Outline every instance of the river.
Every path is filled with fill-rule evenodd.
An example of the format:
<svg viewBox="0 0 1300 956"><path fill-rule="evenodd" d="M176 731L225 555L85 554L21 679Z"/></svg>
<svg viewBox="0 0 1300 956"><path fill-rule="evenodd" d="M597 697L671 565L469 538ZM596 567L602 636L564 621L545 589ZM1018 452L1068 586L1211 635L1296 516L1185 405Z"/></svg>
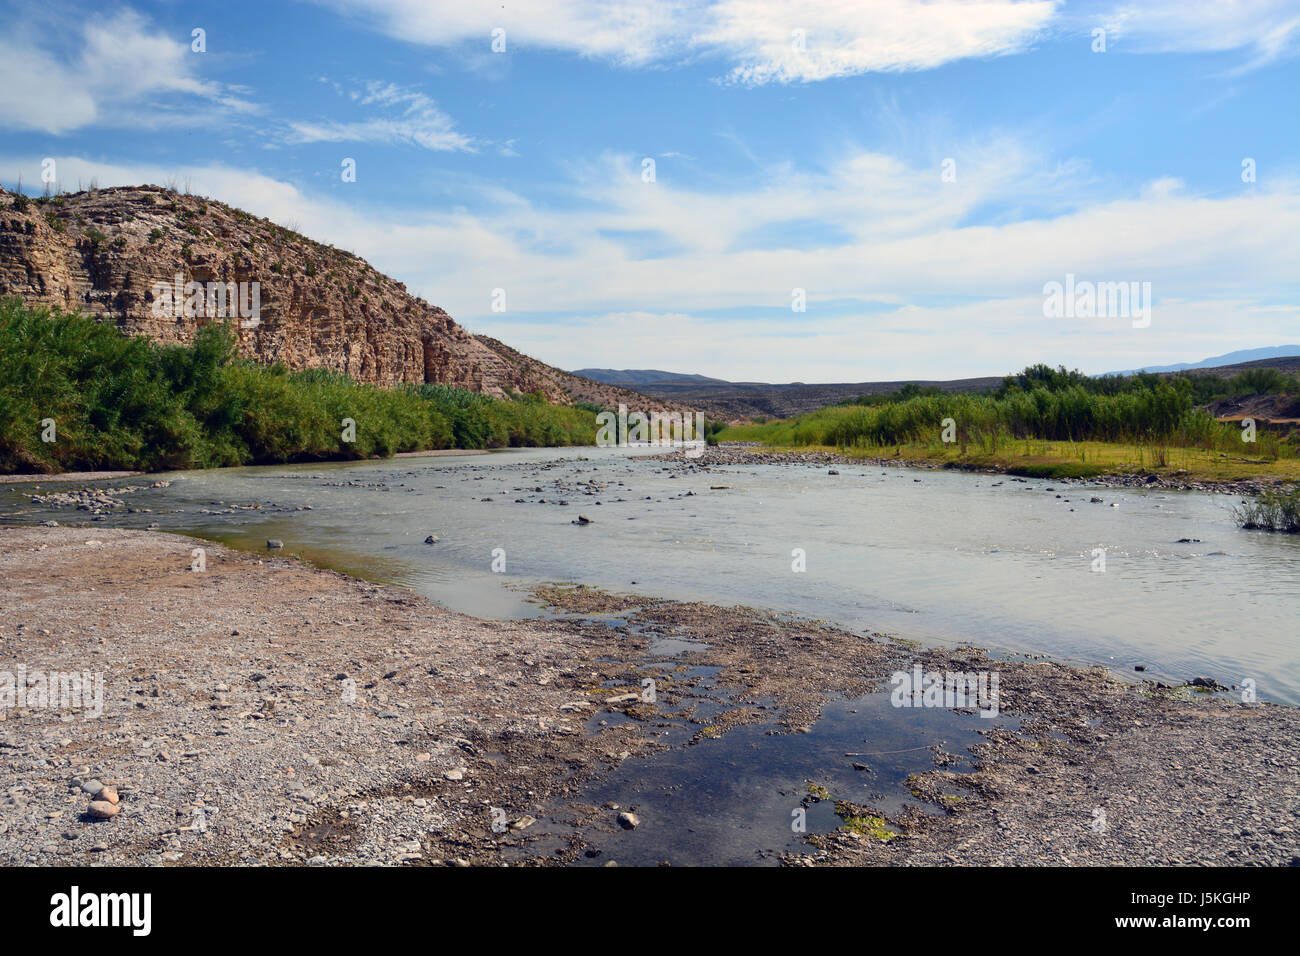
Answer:
<svg viewBox="0 0 1300 956"><path fill-rule="evenodd" d="M567 580L669 598L757 606L824 619L864 633L876 631L931 645L973 644L1004 654L1043 654L1074 663L1106 665L1123 679L1151 678L1177 683L1202 675L1232 686L1252 680L1261 699L1300 704L1300 538L1237 529L1230 495L1090 486L998 476L863 465L812 466L728 465L693 471L688 460L639 460L622 449L516 449L490 454L180 472L97 483L108 489L170 481L121 496L130 508L102 518L104 525L178 531L260 551L271 538L317 564L409 587L439 604L484 618L522 617L543 613L528 600L526 584ZM0 522L86 521L88 514L32 503L33 485L0 486ZM37 493L68 491L77 486L43 484Z"/></svg>

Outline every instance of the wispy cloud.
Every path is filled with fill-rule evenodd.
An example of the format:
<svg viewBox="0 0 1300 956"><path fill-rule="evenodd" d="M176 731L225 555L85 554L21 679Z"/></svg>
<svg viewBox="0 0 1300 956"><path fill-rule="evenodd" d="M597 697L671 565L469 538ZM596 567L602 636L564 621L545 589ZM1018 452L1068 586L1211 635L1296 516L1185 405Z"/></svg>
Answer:
<svg viewBox="0 0 1300 956"><path fill-rule="evenodd" d="M1109 38L1119 41L1114 49L1142 53L1245 51L1249 55L1244 68L1260 66L1300 52L1300 12L1292 0L1234 0L1230 2L1185 3L1180 0L1144 0L1140 3L1122 3L1094 12L1076 14L1080 18L1107 29Z"/></svg>
<svg viewBox="0 0 1300 956"><path fill-rule="evenodd" d="M460 151L475 152L477 147L471 138L457 131L453 120L439 108L433 100L421 92L389 83L371 82L365 86L364 92L355 91L349 96L362 111L383 111L385 115L348 120L290 121L287 141L297 143L324 142L354 142L409 143L434 151Z"/></svg>

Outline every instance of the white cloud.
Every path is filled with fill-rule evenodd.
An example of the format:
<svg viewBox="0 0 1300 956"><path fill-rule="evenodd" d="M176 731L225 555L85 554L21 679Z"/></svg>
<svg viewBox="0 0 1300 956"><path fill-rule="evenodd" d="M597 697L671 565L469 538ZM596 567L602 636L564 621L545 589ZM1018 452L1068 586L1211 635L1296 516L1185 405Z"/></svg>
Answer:
<svg viewBox="0 0 1300 956"><path fill-rule="evenodd" d="M912 169L885 155L857 154L818 175L774 171L768 179L722 195L641 182L632 157L607 157L577 171L574 189L591 201L575 209L543 209L524 197L488 186L462 200L479 203L478 211L358 207L308 194L271 177L217 164L184 169L108 165L59 157L61 181L97 177L102 186L189 178L196 190L354 251L463 323L559 366L661 367L752 380L854 381L915 376L948 377L1000 373L1033 361L1061 362L1099 371L1198 358L1239 348L1292 341L1300 309L1284 303L1295 298L1295 236L1300 234L1300 183L1217 198L1195 195L1172 179L1158 179L1132 196L1097 196L1039 219L978 226L963 225L968 210L1010 196L1030 200L1055 194L1061 184L1018 175L1041 164L1024 150L995 151L1011 168L965 164L958 183L942 184L937 169ZM1150 329L1133 329L1129 320L1045 320L1042 285L1068 274L1095 281L1150 281L1155 305ZM848 237L816 251L738 247L735 239L761 226L800 218L823 219ZM637 259L626 244L603 233L632 230L661 232L675 251L658 259ZM36 182L38 160L6 157L0 165ZM506 288L509 313L490 312L492 289ZM793 287L807 289L808 312L789 311Z"/></svg>
<svg viewBox="0 0 1300 956"><path fill-rule="evenodd" d="M377 21L384 32L404 40L436 46L479 42L487 52L495 28L506 30L507 51L528 46L562 50L632 66L686 59L703 54L721 57L735 64L730 76L746 83L820 79L866 72L930 68L959 59L1015 52L1033 38L1051 18L1057 0L724 0L712 4L701 0L657 0L645 3L605 3L594 0L539 0L518 6L476 5L454 0L318 0L361 22ZM806 42L803 52L793 47L793 30L803 30Z"/></svg>
<svg viewBox="0 0 1300 956"><path fill-rule="evenodd" d="M724 0L711 9L710 25L695 36L695 43L720 50L737 62L729 77L745 84L820 80L863 73L929 69L960 59L1014 53L1024 48L1049 23L1056 5L1054 0L942 0L933 3L910 0L796 0L790 3L774 3L769 0Z"/></svg>
<svg viewBox="0 0 1300 956"><path fill-rule="evenodd" d="M724 320L685 313L624 312L574 320L551 326L497 316L477 329L559 367L657 368L743 381L865 382L916 378L936 380L1006 374L1042 360L1096 373L1200 359L1242 348L1277 345L1294 341L1300 308L1273 309L1244 300L1157 301L1150 329L1132 329L1128 321L1043 319L1041 296L929 308L908 305L894 310L817 319L814 323L798 323L785 319Z"/></svg>
<svg viewBox="0 0 1300 956"><path fill-rule="evenodd" d="M506 5L466 3L461 0L318 0L363 25L376 25L388 35L410 42L436 46L478 42L486 53L491 50L494 29L504 29L507 54L521 45L565 50L629 65L646 64L681 46L690 21L704 6L693 0L658 0L638 3L605 3L594 0L531 0L527 3Z"/></svg>
<svg viewBox="0 0 1300 956"><path fill-rule="evenodd" d="M288 124L291 130L287 138L291 142L359 142L412 143L434 151L476 151L473 140L457 131L451 118L441 111L433 100L421 92L396 85L370 82L363 93L355 92L350 96L359 106L387 110L397 114L352 121L293 121Z"/></svg>
<svg viewBox="0 0 1300 956"><path fill-rule="evenodd" d="M806 82L865 73L929 69L960 60L1017 53L1041 37L1105 26L1117 49L1138 52L1200 52L1248 50L1252 67L1294 53L1300 45L1300 17L1293 0L1242 0L1196 3L1185 0L1143 0L1139 3L1067 4L1059 0L656 0L639 3L610 3L599 0L534 0L522 5L472 4L457 0L315 0L347 17L404 41L439 47L459 46L489 55L494 28L506 30L506 52L530 47L564 51L628 66L661 65L706 57L725 61L729 79L748 84ZM802 31L802 49L794 31Z"/></svg>
<svg viewBox="0 0 1300 956"><path fill-rule="evenodd" d="M198 57L188 45L155 29L140 15L128 9L84 24L75 53L61 58L35 40L39 33L31 24L10 23L0 40L0 126L59 134L91 125L155 126L176 119L175 97L199 98L215 105L246 111L251 105L231 95L222 85L197 78L195 68Z"/></svg>

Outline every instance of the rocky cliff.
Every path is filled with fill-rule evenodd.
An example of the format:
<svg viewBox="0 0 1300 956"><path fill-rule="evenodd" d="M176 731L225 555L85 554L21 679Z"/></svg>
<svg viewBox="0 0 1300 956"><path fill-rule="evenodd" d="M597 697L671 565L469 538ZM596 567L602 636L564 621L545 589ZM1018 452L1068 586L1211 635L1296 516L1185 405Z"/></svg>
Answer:
<svg viewBox="0 0 1300 956"><path fill-rule="evenodd" d="M371 384L440 383L501 397L510 392L541 392L552 402L584 401L649 409L659 404L627 390L583 379L524 356L493 339L471 335L442 310L408 293L404 285L382 274L360 258L219 202L151 186L100 189L33 199L0 190L0 295L16 294L28 301L78 311L116 326L125 334L143 334L160 342L187 343L201 324L232 316L243 355L296 368L326 367ZM202 283L197 305L185 284ZM230 290L224 304L215 296Z"/></svg>

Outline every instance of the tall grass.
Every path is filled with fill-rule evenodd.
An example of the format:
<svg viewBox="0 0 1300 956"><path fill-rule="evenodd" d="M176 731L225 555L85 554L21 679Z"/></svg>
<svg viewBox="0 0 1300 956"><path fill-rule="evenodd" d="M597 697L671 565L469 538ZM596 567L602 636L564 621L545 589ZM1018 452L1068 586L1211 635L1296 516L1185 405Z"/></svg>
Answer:
<svg viewBox="0 0 1300 956"><path fill-rule="evenodd" d="M1243 528L1291 533L1300 533L1300 484L1289 489L1266 489L1252 500L1247 499L1234 509L1234 518Z"/></svg>
<svg viewBox="0 0 1300 956"><path fill-rule="evenodd" d="M550 405L535 395L502 400L443 386L406 386L388 389L359 384L341 374L322 369L295 371L238 358L234 333L222 323L205 325L188 346L161 346L142 337L130 338L86 317L26 306L16 297L0 301L0 472L49 472L67 469L165 469L380 456L422 449L591 444L596 426L591 408ZM53 419L55 441L44 442L42 421ZM344 440L344 418L355 422L355 441Z"/></svg>
<svg viewBox="0 0 1300 956"><path fill-rule="evenodd" d="M1207 413L1194 407L1191 387L1158 379L1145 388L1132 388L1111 394L1093 392L1075 383L1056 390L1045 387L1009 390L1001 394L954 393L918 396L893 402L831 406L793 419L727 429L724 439L760 441L775 445L881 449L908 444L939 443L945 418L955 423L955 444L964 455L972 451L989 457L1012 452L1013 441L1109 442L1126 443L1147 447L1153 464L1167 462L1169 447L1193 447L1263 458L1296 457L1294 441L1262 428L1251 445L1243 442L1241 427L1216 421Z"/></svg>

